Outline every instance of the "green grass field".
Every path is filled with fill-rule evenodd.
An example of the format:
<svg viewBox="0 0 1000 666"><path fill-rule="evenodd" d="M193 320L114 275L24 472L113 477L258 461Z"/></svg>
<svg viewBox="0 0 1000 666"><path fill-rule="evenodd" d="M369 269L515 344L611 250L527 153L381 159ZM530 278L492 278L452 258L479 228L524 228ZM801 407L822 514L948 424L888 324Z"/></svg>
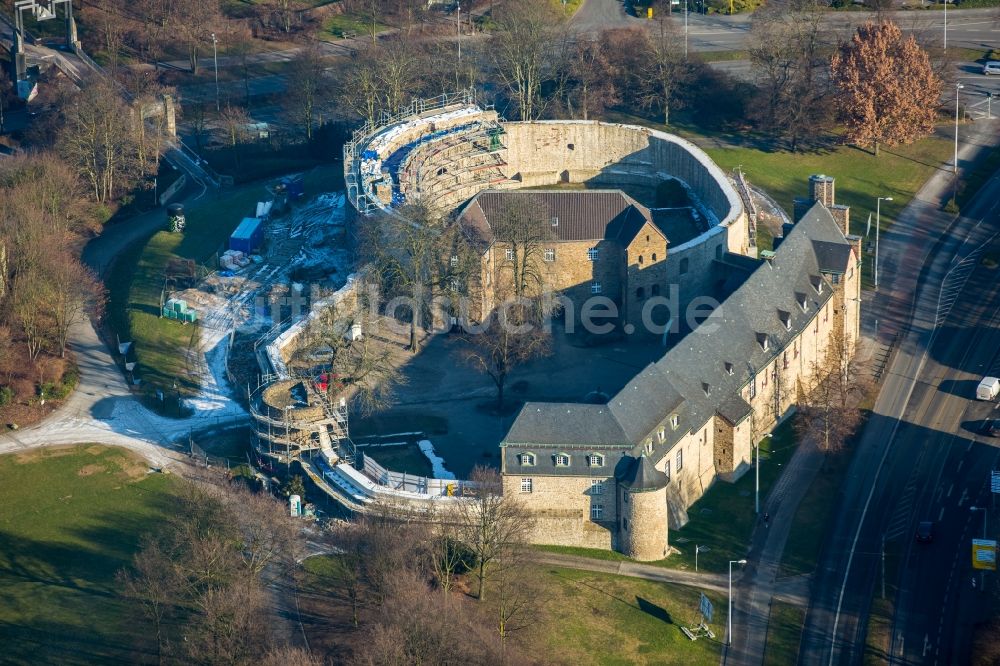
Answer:
<svg viewBox="0 0 1000 666"><path fill-rule="evenodd" d="M720 595L708 594L715 608L714 621L710 626L716 636L715 640L704 638L692 642L681 632L681 626L693 626L701 620L698 611L699 591L692 588L612 575L549 567L542 571L547 599L544 612L551 653L561 656L563 663L604 665L621 664L717 664L724 631L725 601Z"/></svg>
<svg viewBox="0 0 1000 666"><path fill-rule="evenodd" d="M796 663L805 615L804 609L787 603L775 601L771 605L763 663L767 666L783 666Z"/></svg>
<svg viewBox="0 0 1000 666"><path fill-rule="evenodd" d="M781 561L780 575L811 574L815 569L821 548L829 528L834 509L837 504L837 493L845 477L850 461L850 455L845 452L829 454L823 468L814 479L796 512Z"/></svg>
<svg viewBox="0 0 1000 666"><path fill-rule="evenodd" d="M340 39L347 37L367 37L370 41L373 28L371 21L362 16L349 13L344 13L326 17L323 22L321 30L316 34L319 39L328 41ZM389 26L376 21L374 28L376 33L385 30Z"/></svg>
<svg viewBox="0 0 1000 666"><path fill-rule="evenodd" d="M0 638L4 645L4 664L81 664L134 662L150 656L141 651L150 644L143 626L117 596L115 573L133 557L141 534L151 530L169 513L172 493L178 488L178 479L160 474L147 474L148 465L122 449L91 445L1 456L0 463Z"/></svg>

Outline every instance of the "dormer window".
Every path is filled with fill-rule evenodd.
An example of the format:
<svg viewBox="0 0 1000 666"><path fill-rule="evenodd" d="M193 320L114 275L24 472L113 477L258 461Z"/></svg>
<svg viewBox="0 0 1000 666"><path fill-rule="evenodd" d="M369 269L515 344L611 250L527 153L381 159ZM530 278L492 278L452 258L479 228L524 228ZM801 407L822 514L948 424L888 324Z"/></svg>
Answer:
<svg viewBox="0 0 1000 666"><path fill-rule="evenodd" d="M707 383L703 382L702 385L703 392L704 392L706 396L710 396L710 385Z"/></svg>
<svg viewBox="0 0 1000 666"><path fill-rule="evenodd" d="M729 362L725 362L724 365L726 373L730 376L734 375L734 369L733 364Z"/></svg>
<svg viewBox="0 0 1000 666"><path fill-rule="evenodd" d="M810 276L810 280L813 287L818 294L823 294L823 283L822 279L818 276Z"/></svg>
<svg viewBox="0 0 1000 666"><path fill-rule="evenodd" d="M588 462L589 466L594 467L604 467L604 455L593 453L588 456Z"/></svg>
<svg viewBox="0 0 1000 666"><path fill-rule="evenodd" d="M569 467L571 460L569 454L563 453L557 453L554 457L554 463L556 467Z"/></svg>
<svg viewBox="0 0 1000 666"><path fill-rule="evenodd" d="M757 333L756 336L757 341L763 351L768 351L769 347L769 342L767 334L763 333Z"/></svg>
<svg viewBox="0 0 1000 666"><path fill-rule="evenodd" d="M672 428L672 429L676 429L678 427L679 423L679 418L677 414L674 414L670 416L670 424Z"/></svg>
<svg viewBox="0 0 1000 666"><path fill-rule="evenodd" d="M520 454L519 459L520 465L525 466L534 466L536 463L536 459L535 454L527 452Z"/></svg>
<svg viewBox="0 0 1000 666"><path fill-rule="evenodd" d="M806 294L799 292L795 293L796 300L799 306L803 312L808 312L808 305L807 298Z"/></svg>
<svg viewBox="0 0 1000 666"><path fill-rule="evenodd" d="M647 454L651 454L653 450L653 444L652 439L648 439L645 444L645 449Z"/></svg>
<svg viewBox="0 0 1000 666"><path fill-rule="evenodd" d="M664 428L660 428L658 432L658 438L661 444L665 441L665 430Z"/></svg>
<svg viewBox="0 0 1000 666"><path fill-rule="evenodd" d="M791 320L790 313L786 311L778 309L778 317L782 324L786 330L791 330Z"/></svg>

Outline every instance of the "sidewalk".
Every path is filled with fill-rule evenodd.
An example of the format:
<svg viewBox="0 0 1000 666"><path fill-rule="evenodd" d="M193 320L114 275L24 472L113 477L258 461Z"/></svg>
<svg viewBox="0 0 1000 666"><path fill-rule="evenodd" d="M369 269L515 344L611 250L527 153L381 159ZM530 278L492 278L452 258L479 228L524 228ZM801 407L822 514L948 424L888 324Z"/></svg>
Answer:
<svg viewBox="0 0 1000 666"><path fill-rule="evenodd" d="M654 565L625 561L603 560L579 556L543 552L536 554L535 559L539 563L581 570L639 578L654 581L694 587L724 594L728 593L728 576L721 574L697 573L675 570Z"/></svg>

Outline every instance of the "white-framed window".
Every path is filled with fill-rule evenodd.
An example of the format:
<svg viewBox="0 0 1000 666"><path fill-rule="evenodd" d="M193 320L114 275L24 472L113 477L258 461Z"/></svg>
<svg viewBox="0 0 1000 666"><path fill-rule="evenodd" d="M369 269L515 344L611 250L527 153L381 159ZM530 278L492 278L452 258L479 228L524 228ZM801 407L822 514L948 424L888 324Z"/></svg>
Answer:
<svg viewBox="0 0 1000 666"><path fill-rule="evenodd" d="M596 521L601 520L603 516L603 510L604 508L602 504L591 504L591 520Z"/></svg>
<svg viewBox="0 0 1000 666"><path fill-rule="evenodd" d="M589 248L587 251L588 259L591 261L597 261L599 257L599 252L598 248Z"/></svg>
<svg viewBox="0 0 1000 666"><path fill-rule="evenodd" d="M451 267L456 267L458 266L459 258L457 255L452 255L450 258L450 263Z"/></svg>
<svg viewBox="0 0 1000 666"><path fill-rule="evenodd" d="M665 441L665 428L660 428L658 432L658 438L661 444Z"/></svg>
<svg viewBox="0 0 1000 666"><path fill-rule="evenodd" d="M604 495L605 481L602 479L593 479L591 485L590 493L592 496L597 495Z"/></svg>
<svg viewBox="0 0 1000 666"><path fill-rule="evenodd" d="M550 249L545 249L544 254L544 262L554 262L556 256L555 249L549 248Z"/></svg>
<svg viewBox="0 0 1000 666"><path fill-rule="evenodd" d="M679 424L679 418L677 414L673 414L670 418L670 424L673 429L677 428Z"/></svg>
<svg viewBox="0 0 1000 666"><path fill-rule="evenodd" d="M451 292L458 292L460 287L460 282L458 278L453 277L449 281L449 288Z"/></svg>
<svg viewBox="0 0 1000 666"><path fill-rule="evenodd" d="M651 454L653 450L653 443L652 439L648 439L646 442L645 446L647 454Z"/></svg>
<svg viewBox="0 0 1000 666"><path fill-rule="evenodd" d="M505 250L505 257L507 261L514 261L515 257L515 253L513 248L509 248Z"/></svg>
<svg viewBox="0 0 1000 666"><path fill-rule="evenodd" d="M597 281L593 281L591 284L591 294L598 294L602 293L602 286L601 282Z"/></svg>
<svg viewBox="0 0 1000 666"><path fill-rule="evenodd" d="M588 464L592 467L604 467L604 456L600 454L594 453L588 456Z"/></svg>
<svg viewBox="0 0 1000 666"><path fill-rule="evenodd" d="M552 227L557 227L559 224L559 220L558 216L552 216L550 222Z"/></svg>
<svg viewBox="0 0 1000 666"><path fill-rule="evenodd" d="M534 453L526 452L519 455L519 461L522 466L534 466L536 463L536 458Z"/></svg>
<svg viewBox="0 0 1000 666"><path fill-rule="evenodd" d="M533 489L533 478L522 478L520 485L520 493L532 493Z"/></svg>
<svg viewBox="0 0 1000 666"><path fill-rule="evenodd" d="M683 449L677 451L675 463L676 471L679 472L683 469Z"/></svg>
<svg viewBox="0 0 1000 666"><path fill-rule="evenodd" d="M671 478L671 468L670 461L669 459L665 461L664 473L666 474L667 480L669 482Z"/></svg>
<svg viewBox="0 0 1000 666"><path fill-rule="evenodd" d="M560 467L566 467L570 465L571 460L569 455L565 453L557 453L554 457L555 466Z"/></svg>
<svg viewBox="0 0 1000 666"><path fill-rule="evenodd" d="M749 389L749 395L751 400L755 399L756 393L756 378L754 377L751 381Z"/></svg>

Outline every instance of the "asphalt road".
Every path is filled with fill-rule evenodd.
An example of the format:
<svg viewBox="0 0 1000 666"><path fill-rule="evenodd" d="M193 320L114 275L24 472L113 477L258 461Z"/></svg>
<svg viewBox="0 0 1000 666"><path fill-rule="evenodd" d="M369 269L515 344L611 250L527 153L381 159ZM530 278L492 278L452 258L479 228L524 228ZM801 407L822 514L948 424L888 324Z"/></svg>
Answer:
<svg viewBox="0 0 1000 666"><path fill-rule="evenodd" d="M975 382L1000 349L997 279L973 272L984 244L992 241L1000 227L1000 179L993 177L966 212L950 226L929 200L912 204L923 208L917 237L894 247L892 233L883 238L883 281L875 309L885 320L879 331L883 339L899 333L898 351L886 374L872 418L859 443L846 480L837 499L840 504L822 550L800 648L801 664L858 663L862 661L871 599L879 576L883 534L893 549L905 555L895 649L902 649L901 656L919 662L962 663L955 646L967 644L968 606L956 606L969 560L968 507L978 496L996 453L992 447L979 443L963 424L981 417L982 406L969 401ZM910 546L917 521L929 519L941 522L935 543L921 550Z"/></svg>

